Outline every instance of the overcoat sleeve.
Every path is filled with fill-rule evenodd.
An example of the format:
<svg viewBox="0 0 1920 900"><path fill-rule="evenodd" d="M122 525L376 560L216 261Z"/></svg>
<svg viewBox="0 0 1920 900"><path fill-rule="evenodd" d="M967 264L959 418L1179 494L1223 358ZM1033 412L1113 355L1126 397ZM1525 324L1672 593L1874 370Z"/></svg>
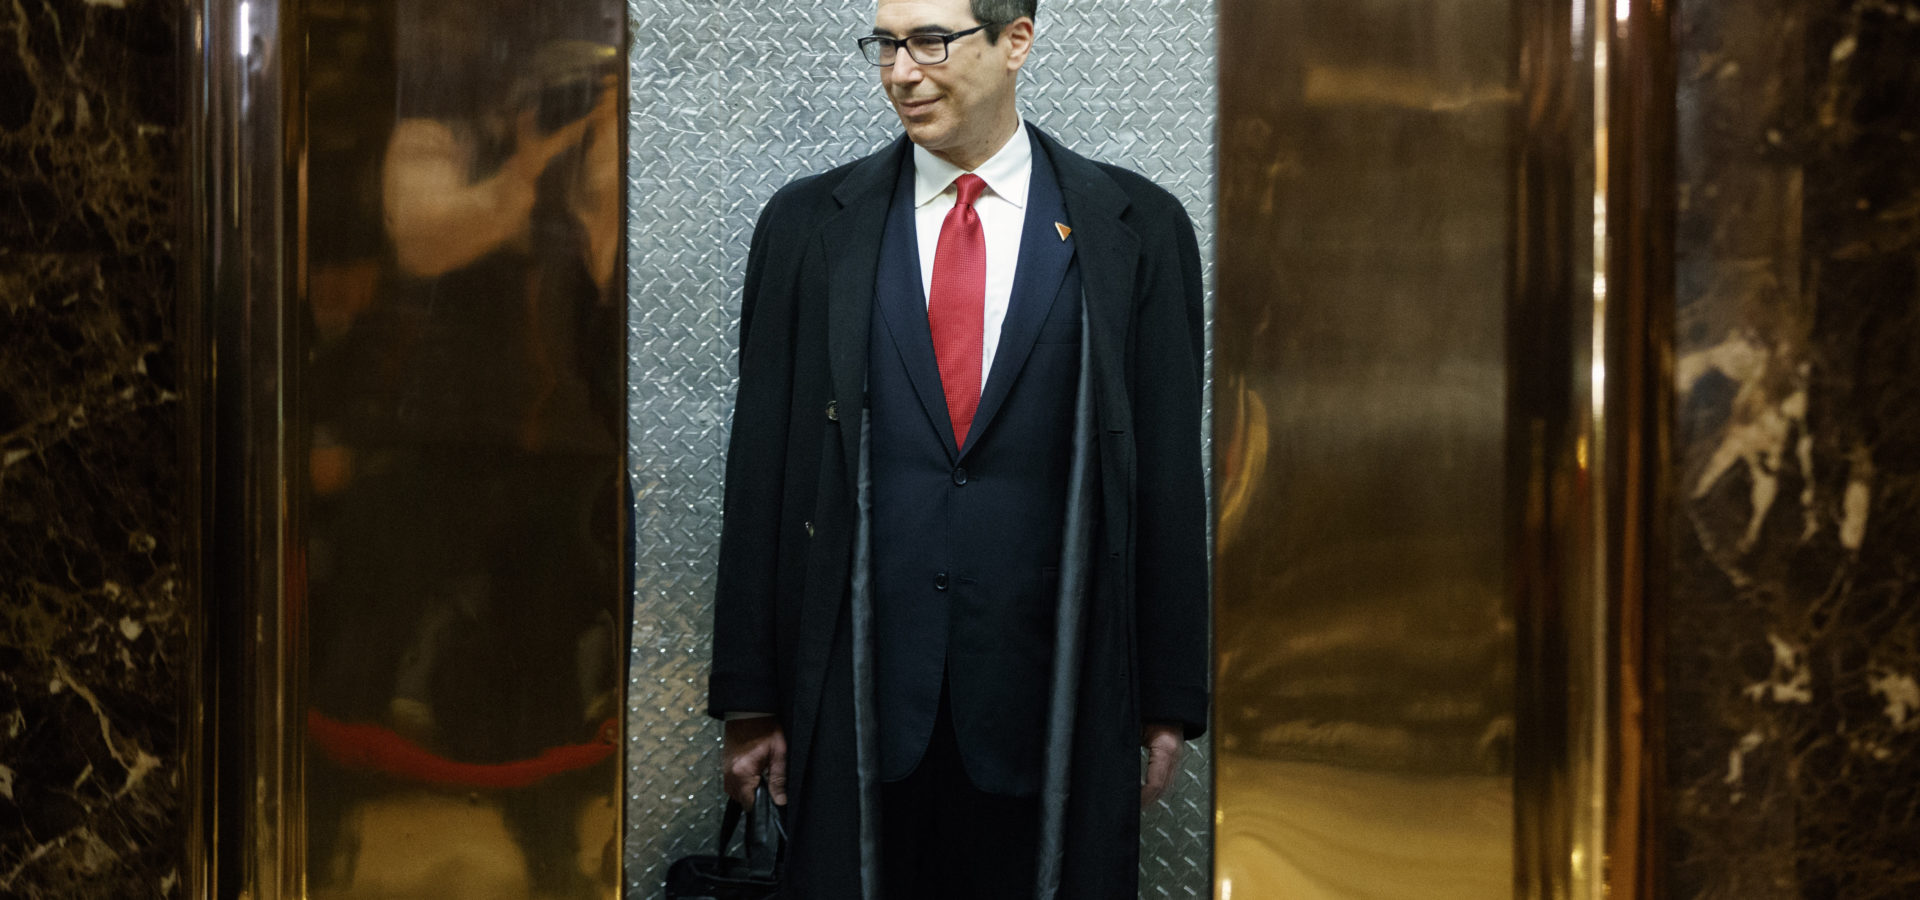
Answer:
<svg viewBox="0 0 1920 900"><path fill-rule="evenodd" d="M1140 717L1145 721L1180 722L1189 740L1204 733L1208 710L1208 640L1209 602L1206 544L1206 490L1201 457L1201 420L1204 367L1204 317L1200 259L1193 227L1183 208L1169 195L1158 191L1165 208L1148 210L1140 289L1130 371L1137 464L1134 571Z"/></svg>
<svg viewBox="0 0 1920 900"><path fill-rule="evenodd" d="M782 194L777 194L760 213L751 241L741 304L738 361L738 389L727 455L708 712L717 717L733 712L775 712L781 708L776 669L775 601L778 584L773 560L778 559L784 467L781 451L785 446L794 366L795 291L799 238L783 232Z"/></svg>

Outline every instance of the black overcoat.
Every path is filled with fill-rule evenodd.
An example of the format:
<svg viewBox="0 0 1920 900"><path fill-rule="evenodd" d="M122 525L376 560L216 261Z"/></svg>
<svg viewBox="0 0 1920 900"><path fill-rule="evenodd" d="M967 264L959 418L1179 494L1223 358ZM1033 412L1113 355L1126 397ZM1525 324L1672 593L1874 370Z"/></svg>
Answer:
<svg viewBox="0 0 1920 900"><path fill-rule="evenodd" d="M853 657L848 597L856 530L862 402L880 242L895 181L910 146L904 136L877 154L785 186L764 207L752 238L742 300L738 393L728 451L709 711L775 711L788 737L791 853L786 897L840 900L861 897L860 783L856 763ZM1087 160L1035 130L1058 176L1081 269L1094 414L1096 514L1068 792L1047 802L1066 805L1062 897L1108 900L1136 895L1140 726L1143 721L1178 721L1196 738L1206 723L1208 605L1201 439L1203 317L1200 260L1191 221L1173 196L1133 172Z"/></svg>

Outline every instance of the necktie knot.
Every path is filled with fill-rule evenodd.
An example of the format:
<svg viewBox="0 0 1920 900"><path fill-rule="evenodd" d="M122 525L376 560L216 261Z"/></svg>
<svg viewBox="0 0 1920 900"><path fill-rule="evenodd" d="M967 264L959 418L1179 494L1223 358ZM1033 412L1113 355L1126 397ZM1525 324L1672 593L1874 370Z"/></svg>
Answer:
<svg viewBox="0 0 1920 900"><path fill-rule="evenodd" d="M958 193L957 205L972 206L985 189L986 185L983 179L976 175L970 173L959 176L954 183Z"/></svg>

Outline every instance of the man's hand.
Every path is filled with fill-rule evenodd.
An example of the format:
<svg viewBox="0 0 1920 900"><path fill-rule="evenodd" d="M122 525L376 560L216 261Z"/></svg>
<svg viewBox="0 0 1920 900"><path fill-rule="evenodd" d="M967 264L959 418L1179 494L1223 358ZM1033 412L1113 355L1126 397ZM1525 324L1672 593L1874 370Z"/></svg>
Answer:
<svg viewBox="0 0 1920 900"><path fill-rule="evenodd" d="M726 721L723 744L725 791L745 808L753 807L755 790L764 773L774 804L786 805L787 748L784 734L774 716L763 716Z"/></svg>
<svg viewBox="0 0 1920 900"><path fill-rule="evenodd" d="M1143 727L1142 744L1148 751L1147 767L1141 791L1141 802L1143 807L1158 801L1170 784L1184 750L1183 729L1181 725L1170 723L1150 723Z"/></svg>

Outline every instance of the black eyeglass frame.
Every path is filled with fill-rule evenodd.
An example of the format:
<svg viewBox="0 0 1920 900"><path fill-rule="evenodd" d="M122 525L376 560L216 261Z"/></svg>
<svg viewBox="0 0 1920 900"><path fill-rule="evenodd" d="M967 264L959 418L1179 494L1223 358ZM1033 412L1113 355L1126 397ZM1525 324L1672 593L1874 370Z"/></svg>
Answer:
<svg viewBox="0 0 1920 900"><path fill-rule="evenodd" d="M883 67L897 64L899 50L905 48L909 57L918 65L940 65L950 58L950 46L953 41L990 27L993 23L984 23L967 29L948 33L921 32L898 38L882 35L871 35L858 38L856 42L864 55L872 65ZM914 54L910 44L915 39L924 40L937 37L942 43L942 51L939 59L930 61L923 60ZM893 59L884 61L889 49L893 52ZM868 50L875 45L881 45L878 50Z"/></svg>

